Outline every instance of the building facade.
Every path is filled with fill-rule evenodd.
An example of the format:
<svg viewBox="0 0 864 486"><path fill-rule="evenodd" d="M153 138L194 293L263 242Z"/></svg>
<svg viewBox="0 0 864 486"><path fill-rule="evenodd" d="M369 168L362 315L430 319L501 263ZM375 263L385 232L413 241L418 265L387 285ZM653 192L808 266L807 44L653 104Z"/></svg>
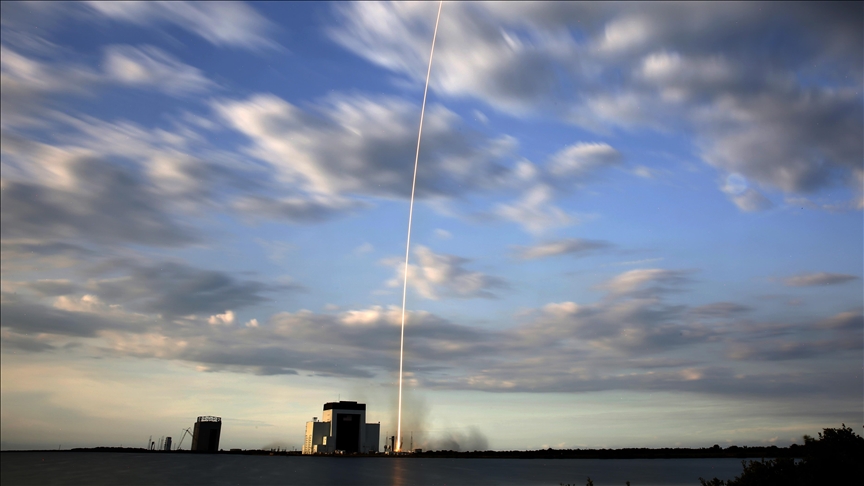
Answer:
<svg viewBox="0 0 864 486"><path fill-rule="evenodd" d="M221 418L212 416L199 416L194 426L193 438L192 443L191 450L199 452L217 452L219 449L219 443L221 432Z"/></svg>
<svg viewBox="0 0 864 486"><path fill-rule="evenodd" d="M316 418L306 424L306 433L302 453L307 454L321 453L325 454L342 453L346 454L357 453L377 453L379 449L380 431L380 423L370 424L366 422L366 405L351 401L327 402L323 408L323 414L320 422Z"/></svg>

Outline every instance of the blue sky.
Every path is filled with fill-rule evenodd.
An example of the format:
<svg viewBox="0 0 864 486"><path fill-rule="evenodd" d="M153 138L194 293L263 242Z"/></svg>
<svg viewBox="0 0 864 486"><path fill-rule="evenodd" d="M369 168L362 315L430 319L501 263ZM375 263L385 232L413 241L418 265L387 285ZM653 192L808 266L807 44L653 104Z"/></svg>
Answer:
<svg viewBox="0 0 864 486"><path fill-rule="evenodd" d="M434 58L420 159L407 299L405 428L424 448L503 449L789 443L830 426L861 424L862 278L864 151L862 147L862 4L482 3L445 3ZM3 3L2 10L2 448L143 444L148 436L175 436L200 414L224 417L223 447L300 446L305 423L329 400L360 399L386 434L394 430L402 270L414 149L436 4L320 3Z"/></svg>

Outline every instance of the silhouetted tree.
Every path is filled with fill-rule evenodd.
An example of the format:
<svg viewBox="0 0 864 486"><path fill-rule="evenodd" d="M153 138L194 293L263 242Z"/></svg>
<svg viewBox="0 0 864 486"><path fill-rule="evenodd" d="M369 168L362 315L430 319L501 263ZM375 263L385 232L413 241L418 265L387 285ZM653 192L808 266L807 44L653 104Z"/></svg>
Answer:
<svg viewBox="0 0 864 486"><path fill-rule="evenodd" d="M804 459L798 462L791 458L778 458L766 461L742 461L743 473L732 480L724 481L715 477L709 481L699 477L700 486L803 486L837 484L861 484L864 480L864 463L860 459L864 454L864 438L856 435L852 429L843 424L841 428L824 428L817 439L804 435Z"/></svg>

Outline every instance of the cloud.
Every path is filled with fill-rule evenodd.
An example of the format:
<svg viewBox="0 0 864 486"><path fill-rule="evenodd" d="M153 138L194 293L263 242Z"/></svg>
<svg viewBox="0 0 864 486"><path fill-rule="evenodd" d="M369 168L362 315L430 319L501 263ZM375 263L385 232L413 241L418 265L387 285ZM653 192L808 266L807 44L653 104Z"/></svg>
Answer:
<svg viewBox="0 0 864 486"><path fill-rule="evenodd" d="M236 317L233 311L228 310L221 314L211 315L208 319L208 324L213 325L232 325L235 321ZM255 327L254 325L249 327Z"/></svg>
<svg viewBox="0 0 864 486"><path fill-rule="evenodd" d="M410 196L413 173L411 162L416 146L416 132L413 128L419 116L417 107L400 99L389 97L337 96L304 110L272 95L256 95L244 101L222 101L214 105L217 112L227 123L252 141L249 153L273 166L282 182L294 184L308 193L332 196L353 194L389 198ZM452 196L485 187L494 187L505 168L499 163L512 149L509 140L488 139L463 128L459 116L439 105L431 105L427 110L424 126L424 154L417 180L417 197Z"/></svg>
<svg viewBox="0 0 864 486"><path fill-rule="evenodd" d="M861 84L864 70L862 50L857 5L838 5L823 9L804 3L790 9L775 5L736 4L696 5L677 8L671 5L649 4L639 6L537 3L533 5L453 4L443 11L431 88L444 96L476 98L499 110L519 115L545 115L608 134L614 128L680 133L695 136L702 160L725 173L740 173L763 188L791 194L810 193L839 186L851 186L864 152ZM331 36L350 51L384 68L419 82L425 67L434 5L396 5L365 2L334 7L340 28L331 30ZM767 198L754 188L729 198L745 212L768 208ZM735 39L728 37L729 25L735 25Z"/></svg>
<svg viewBox="0 0 864 486"><path fill-rule="evenodd" d="M203 38L214 45L251 49L272 48L277 45L267 36L276 29L274 24L260 14L248 4L237 2L133 2L110 3L93 1L85 3L92 11L116 21L144 25L153 25L168 23L187 30Z"/></svg>
<svg viewBox="0 0 864 486"><path fill-rule="evenodd" d="M518 246L514 247L515 253L518 258L529 260L569 254L572 255L581 255L596 250L605 249L614 246L607 241L597 240L591 240L575 238L569 238L560 240L552 241L531 246Z"/></svg>
<svg viewBox="0 0 864 486"><path fill-rule="evenodd" d="M368 207L366 203L345 198L322 195L315 195L308 197L297 197L275 198L260 196L243 196L234 201L233 208L250 218L264 218L287 221L295 223L315 223L341 217L355 210Z"/></svg>
<svg viewBox="0 0 864 486"><path fill-rule="evenodd" d="M357 247L353 250L353 253L357 255L365 254L374 251L374 246L370 243L367 242Z"/></svg>
<svg viewBox="0 0 864 486"><path fill-rule="evenodd" d="M418 246L413 252L420 265L411 264L408 268L408 281L410 286L424 298L436 300L444 297L467 298L497 298L492 291L498 289L505 289L509 287L506 281L502 278L471 271L463 267L472 260L453 255L437 254L425 246ZM396 276L387 283L389 287L399 287L403 286L404 268L404 262L399 262L394 259L384 262L395 267Z"/></svg>
<svg viewBox="0 0 864 486"><path fill-rule="evenodd" d="M817 360L859 360L861 348L845 333L860 331L860 310L854 310L805 325L779 324L749 321L716 327L690 322L691 316L737 316L746 311L743 305L727 302L694 308L665 302L664 293L634 295L631 283L623 290L631 292L629 299L602 299L592 303L553 302L535 311L530 319L511 328L493 330L462 325L421 310L408 312L406 352L411 358L412 380L424 388L506 392L567 393L608 390L685 391L735 397L763 397L819 395L830 389L848 391L849 398L857 395L857 377L835 372L826 374L813 367ZM249 321L244 326L208 324L237 322L230 312L218 312L209 319L175 318L170 322L157 315L132 314L95 293L81 298L59 298L52 307L20 301L5 294L1 313L5 336L23 336L33 351L54 352L59 338L98 338L92 353L187 361L207 370L269 375L308 372L318 375L383 379L397 366L401 309L375 306L322 314L306 311L278 313L265 322ZM675 281L671 274L643 274L637 278L627 271L610 282L640 281L643 287L650 281ZM785 360L783 372L775 372L752 365L765 360Z"/></svg>
<svg viewBox="0 0 864 486"><path fill-rule="evenodd" d="M200 313L211 314L222 311L227 308L242 308L266 301L265 294L276 289L300 291L301 286L283 284L279 286L265 284L260 282L239 280L225 272L195 268L186 264L171 261L143 264L127 261L103 263L97 272L112 274L107 277L91 279L87 285L88 291L98 295L107 302L121 304L125 307L143 312L171 316L186 316Z"/></svg>
<svg viewBox="0 0 864 486"><path fill-rule="evenodd" d="M10 332L4 330L0 336L0 342L5 347L34 353L55 350L55 346L42 337L33 337Z"/></svg>
<svg viewBox="0 0 864 486"><path fill-rule="evenodd" d="M501 218L518 223L527 231L534 234L540 234L550 229L567 226L577 221L560 208L551 203L553 192L550 186L539 184L526 191L520 199L513 203L503 203L496 205L494 213Z"/></svg>
<svg viewBox="0 0 864 486"><path fill-rule="evenodd" d="M655 291L663 288L662 285L673 286L678 286L691 280L687 275L692 272L680 270L650 269L634 269L616 276L597 286L598 288L608 290L610 293L622 295L647 290Z"/></svg>
<svg viewBox="0 0 864 486"><path fill-rule="evenodd" d="M736 317L753 309L748 306L730 302L718 302L716 303L708 304L693 308L689 311L694 316L702 318L729 318Z"/></svg>
<svg viewBox="0 0 864 486"><path fill-rule="evenodd" d="M69 153L54 159L55 168L62 177L55 185L20 181L5 180L0 193L0 207L3 223L1 232L4 240L8 238L62 239L73 238L108 244L130 242L158 246L173 246L187 244L195 240L193 234L183 225L170 216L140 174L126 167L84 154Z"/></svg>
<svg viewBox="0 0 864 486"><path fill-rule="evenodd" d="M747 179L740 174L736 173L732 173L727 176L721 189L743 212L754 212L770 208L773 204L759 192L748 186Z"/></svg>
<svg viewBox="0 0 864 486"><path fill-rule="evenodd" d="M616 149L605 143L577 143L567 147L552 155L548 164L548 171L556 178L564 177L569 178L582 178L599 169L607 166L618 165L621 161L621 155Z"/></svg>
<svg viewBox="0 0 864 486"><path fill-rule="evenodd" d="M450 239L452 238L452 234L448 231L443 229L437 228L439 229L435 229L435 236L440 239L445 240Z"/></svg>
<svg viewBox="0 0 864 486"><path fill-rule="evenodd" d="M844 330L856 330L860 331L864 326L864 316L860 310L858 311L849 311L839 313L831 317L818 322L817 326L821 328Z"/></svg>
<svg viewBox="0 0 864 486"><path fill-rule="evenodd" d="M26 57L2 44L0 48L0 103L1 127L6 128L17 126L28 126L44 124L40 116L44 113L52 95L63 93L85 94L99 79L99 75L83 67L61 63L51 64Z"/></svg>
<svg viewBox="0 0 864 486"><path fill-rule="evenodd" d="M431 87L447 94L476 96L498 107L514 112L525 111L534 102L541 101L548 92L555 89L557 74L550 59L564 54L568 40L559 36L540 34L527 39L501 29L498 23L484 15L483 9L467 5L453 4L443 11L435 51L435 66L432 72ZM365 5L340 5L334 9L342 25L329 31L332 38L347 49L376 64L404 75L419 83L425 71L435 12L434 5L369 3ZM459 51L467 46L473 51L468 56Z"/></svg>
<svg viewBox="0 0 864 486"><path fill-rule="evenodd" d="M153 46L146 46L138 47L119 45L106 47L103 64L107 77L119 83L137 87L143 87L162 91L174 95L181 95L206 91L216 87L215 83L206 78L200 70L181 62L169 54Z"/></svg>
<svg viewBox="0 0 864 486"><path fill-rule="evenodd" d="M801 274L785 278L782 281L784 285L796 287L834 285L840 284L859 279L859 277L853 275L822 272L817 273Z"/></svg>
<svg viewBox="0 0 864 486"><path fill-rule="evenodd" d="M41 279L26 283L27 287L43 296L60 296L75 293L78 288L78 285L66 279Z"/></svg>
<svg viewBox="0 0 864 486"><path fill-rule="evenodd" d="M3 326L20 334L30 335L43 333L86 338L97 336L100 331L111 329L132 332L143 328L142 324L147 323L145 316L130 314L122 314L123 319L116 319L117 313L112 314L112 309L104 305L95 296L86 296L86 298L75 300L70 298L60 297L55 307L50 307L35 303L14 299L5 299L0 307L0 320Z"/></svg>

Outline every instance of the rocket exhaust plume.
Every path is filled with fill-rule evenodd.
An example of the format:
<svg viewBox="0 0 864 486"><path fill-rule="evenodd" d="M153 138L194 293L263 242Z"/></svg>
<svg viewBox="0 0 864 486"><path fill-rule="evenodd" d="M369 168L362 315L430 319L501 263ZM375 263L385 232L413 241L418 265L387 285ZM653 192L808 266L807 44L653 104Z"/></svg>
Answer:
<svg viewBox="0 0 864 486"><path fill-rule="evenodd" d="M407 293L408 273L411 227L412 223L419 154L423 123L434 49L443 1L440 0L433 36L424 90L416 150L410 202L409 209L408 229L406 241L406 252L404 272L403 295L402 304L400 350L398 406L397 421L397 429L395 451L399 452L402 448L402 436L401 429L403 374L404 342L406 299Z"/></svg>

